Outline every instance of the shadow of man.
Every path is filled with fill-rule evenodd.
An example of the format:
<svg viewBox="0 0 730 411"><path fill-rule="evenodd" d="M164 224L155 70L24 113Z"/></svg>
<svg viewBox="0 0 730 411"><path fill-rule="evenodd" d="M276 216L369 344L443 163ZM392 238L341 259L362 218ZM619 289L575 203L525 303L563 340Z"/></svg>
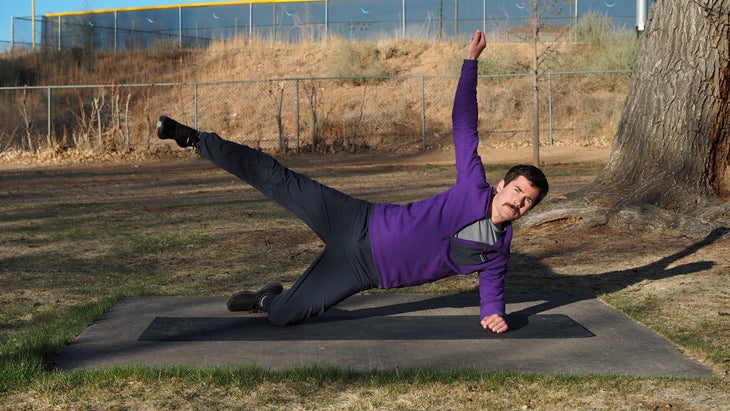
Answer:
<svg viewBox="0 0 730 411"><path fill-rule="evenodd" d="M510 316L528 316L562 306L566 304L597 297L602 294L613 293L645 280L659 280L681 275L693 274L710 269L716 265L714 261L701 261L689 263L670 268L668 267L678 261L695 253L701 249L710 245L730 232L729 228L721 227L715 229L704 238L678 252L672 254L644 266L629 269L579 276L570 276L569 281L584 285L582 290L578 285L577 293L568 299L562 298L549 299L543 303L511 313ZM555 279L559 281L561 276L547 269L548 273ZM535 264L545 269L544 265L535 260ZM531 258L523 255L516 258Z"/></svg>

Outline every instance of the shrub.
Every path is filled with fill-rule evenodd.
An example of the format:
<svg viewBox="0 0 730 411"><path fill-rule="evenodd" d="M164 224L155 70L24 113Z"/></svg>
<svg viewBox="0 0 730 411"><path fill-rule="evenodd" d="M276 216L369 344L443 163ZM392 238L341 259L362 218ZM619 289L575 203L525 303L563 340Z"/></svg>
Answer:
<svg viewBox="0 0 730 411"><path fill-rule="evenodd" d="M585 14L575 28L576 38L581 44L574 48L566 60L565 70L584 70L589 71L622 70L633 69L639 49L639 40L632 30L620 29L615 28L610 18L594 12L590 12Z"/></svg>
<svg viewBox="0 0 730 411"><path fill-rule="evenodd" d="M576 40L580 42L586 42L593 46L598 46L608 39L615 30L612 20L607 16L592 11L583 15L582 17L575 27L575 32Z"/></svg>
<svg viewBox="0 0 730 411"><path fill-rule="evenodd" d="M383 56L374 43L366 42L355 42L337 41L333 48L333 53L330 57L330 76L341 78L345 81L358 85L368 82L373 81L373 77L389 75Z"/></svg>
<svg viewBox="0 0 730 411"><path fill-rule="evenodd" d="M10 87L28 85L32 85L34 76L32 69L28 68L26 64L17 58L2 58L0 61L0 86L5 87Z"/></svg>

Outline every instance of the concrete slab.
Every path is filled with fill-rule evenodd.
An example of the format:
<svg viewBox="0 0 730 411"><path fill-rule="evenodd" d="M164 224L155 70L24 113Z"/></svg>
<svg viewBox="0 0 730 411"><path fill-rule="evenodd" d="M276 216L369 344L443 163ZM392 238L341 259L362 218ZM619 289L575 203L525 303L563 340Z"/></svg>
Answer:
<svg viewBox="0 0 730 411"><path fill-rule="evenodd" d="M64 370L133 365L157 366L224 367L248 365L274 369L284 369L310 365L333 366L363 370L426 367L445 370L463 367L484 371L513 371L555 374L611 374L641 376L704 377L713 375L711 370L683 354L667 340L592 297L578 296L512 296L507 299L512 331L499 335L483 331L478 324L478 294L464 294L440 296L377 294L351 297L319 318L295 326L275 327L269 324L264 314L229 313L222 297L140 297L121 300L54 358L56 367Z"/></svg>

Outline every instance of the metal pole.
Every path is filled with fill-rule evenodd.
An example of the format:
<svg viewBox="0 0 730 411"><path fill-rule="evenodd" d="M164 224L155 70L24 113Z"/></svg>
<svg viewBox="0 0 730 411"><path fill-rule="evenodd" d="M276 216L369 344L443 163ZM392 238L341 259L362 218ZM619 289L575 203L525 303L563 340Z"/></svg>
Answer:
<svg viewBox="0 0 730 411"><path fill-rule="evenodd" d="M328 17L329 11L328 9L329 1L327 0L325 2L325 7L324 26L324 42L326 43L328 39Z"/></svg>
<svg viewBox="0 0 730 411"><path fill-rule="evenodd" d="M426 148L426 124L425 101L425 78L422 74L421 79L421 97L422 119L422 148L425 152Z"/></svg>
<svg viewBox="0 0 730 411"><path fill-rule="evenodd" d="M296 79L295 86L295 101L296 123L296 154L299 154L300 148L300 102L299 98L300 88L300 79Z"/></svg>
<svg viewBox="0 0 730 411"><path fill-rule="evenodd" d="M443 26L443 0L440 1L439 18L439 40L443 42L443 33L444 35Z"/></svg>
<svg viewBox="0 0 730 411"><path fill-rule="evenodd" d="M62 46L62 25L63 23L62 16L59 16L58 19L58 50L61 50Z"/></svg>
<svg viewBox="0 0 730 411"><path fill-rule="evenodd" d="M548 78L548 98L549 120L549 143L551 147L553 144L553 115L552 92L551 75L549 72L547 76Z"/></svg>
<svg viewBox="0 0 730 411"><path fill-rule="evenodd" d="M454 0L454 37L455 39L458 35L458 26L459 22L458 17L458 0Z"/></svg>
<svg viewBox="0 0 730 411"><path fill-rule="evenodd" d="M11 27L10 31L11 45L11 50L15 49L14 48L14 16L11 16Z"/></svg>
<svg viewBox="0 0 730 411"><path fill-rule="evenodd" d="M198 120L198 85L197 82L194 86L194 127L195 129L199 129Z"/></svg>
<svg viewBox="0 0 730 411"><path fill-rule="evenodd" d="M52 91L51 87L48 87L47 90L47 141L49 144L49 148L52 148L50 147L51 139L51 121L52 115L51 117L52 111L51 104L51 95Z"/></svg>
<svg viewBox="0 0 730 411"><path fill-rule="evenodd" d="M36 46L36 37L35 16L35 0L32 0L32 49L35 50Z"/></svg>
<svg viewBox="0 0 730 411"><path fill-rule="evenodd" d="M405 39L406 35L406 18L405 14L406 10L406 4L405 0L402 0L402 23L401 21L402 27L402 38Z"/></svg>
<svg viewBox="0 0 730 411"><path fill-rule="evenodd" d="M485 33L486 33L486 0L483 0L483 12L482 21L483 25L482 32Z"/></svg>
<svg viewBox="0 0 730 411"><path fill-rule="evenodd" d="M647 6L648 0L636 0L636 27L638 32L644 31L647 18Z"/></svg>
<svg viewBox="0 0 730 411"><path fill-rule="evenodd" d="M178 43L179 48L182 48L182 7L179 7L178 10L179 11L178 16L178 22L179 30Z"/></svg>
<svg viewBox="0 0 730 411"><path fill-rule="evenodd" d="M573 41L577 43L578 38L577 34L578 14L578 0L575 0L574 20L573 31L572 29L573 37Z"/></svg>
<svg viewBox="0 0 730 411"><path fill-rule="evenodd" d="M114 14L114 51L116 52L118 49L118 13L115 9Z"/></svg>

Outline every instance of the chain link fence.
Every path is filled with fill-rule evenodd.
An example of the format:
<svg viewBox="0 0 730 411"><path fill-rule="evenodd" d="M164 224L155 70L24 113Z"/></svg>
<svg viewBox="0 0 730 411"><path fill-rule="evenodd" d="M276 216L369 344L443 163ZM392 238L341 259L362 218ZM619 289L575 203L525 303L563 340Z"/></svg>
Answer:
<svg viewBox="0 0 730 411"><path fill-rule="evenodd" d="M393 1L373 0L249 0L135 7L51 13L40 16L24 16L11 18L11 43L20 46L25 43L50 49L77 47L121 51L150 48L165 44L174 44L180 47L204 47L222 39L259 38L280 42L325 41L337 37L354 40L376 40L385 38L438 39L469 37L477 28L483 30L492 41L521 41L525 39L524 26L529 26L536 13L524 1L508 0L412 0ZM649 2L622 1L618 2L563 0L540 4L540 20L547 24L540 30L540 35L551 38L576 25L585 15L597 13L609 20L614 27L643 27Z"/></svg>
<svg viewBox="0 0 730 411"><path fill-rule="evenodd" d="M266 81L25 87L0 87L0 152L80 149L103 152L154 151L164 144L153 135L157 117L163 114L202 130L214 131L226 138L271 152L350 152L367 151L412 152L451 144L451 108L458 77L365 77L361 78L290 78ZM540 97L539 122L541 144L605 145L611 142L627 94L629 71L610 72L554 73L541 76L539 81ZM534 126L533 78L525 75L480 76L478 90L480 110L479 131L482 145L531 146Z"/></svg>

